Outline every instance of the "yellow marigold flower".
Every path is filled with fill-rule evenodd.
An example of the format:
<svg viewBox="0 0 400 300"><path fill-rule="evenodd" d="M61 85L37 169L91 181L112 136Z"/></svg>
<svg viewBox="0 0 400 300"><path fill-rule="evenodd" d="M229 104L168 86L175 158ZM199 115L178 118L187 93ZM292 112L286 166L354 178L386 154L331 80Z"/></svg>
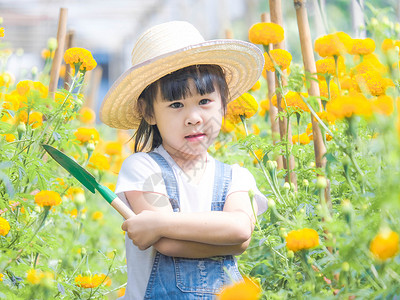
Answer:
<svg viewBox="0 0 400 300"><path fill-rule="evenodd" d="M251 126L253 130L253 134L255 135L259 135L260 131L260 129L258 125L256 124L252 124Z"/></svg>
<svg viewBox="0 0 400 300"><path fill-rule="evenodd" d="M329 74L333 76L336 76L336 70L335 61L333 57L330 56L316 61L316 68L318 75L318 76L321 81L323 77L324 78L325 77L319 74ZM341 56L339 56L337 61L338 65L338 71L339 77L343 74L345 73L345 69L346 69L344 61L344 58Z"/></svg>
<svg viewBox="0 0 400 300"><path fill-rule="evenodd" d="M117 296L120 297L121 297L125 295L126 288L122 288L117 291Z"/></svg>
<svg viewBox="0 0 400 300"><path fill-rule="evenodd" d="M372 109L374 112L382 114L387 116L393 113L394 109L394 106L392 97L385 95L381 95L376 98L376 99L372 101Z"/></svg>
<svg viewBox="0 0 400 300"><path fill-rule="evenodd" d="M275 44L281 42L284 38L284 32L283 28L279 25L274 23L269 23L264 22L260 23L255 23L249 30L249 42L256 44L264 44L262 45Z"/></svg>
<svg viewBox="0 0 400 300"><path fill-rule="evenodd" d="M62 200L59 194L56 192L48 190L44 190L39 192L34 196L35 203L40 206L44 207L49 206L54 206L59 205L62 201Z"/></svg>
<svg viewBox="0 0 400 300"><path fill-rule="evenodd" d="M64 59L67 64L69 64L82 71L89 71L93 69L97 66L97 62L94 59L90 51L83 48L74 47L66 50L64 55Z"/></svg>
<svg viewBox="0 0 400 300"><path fill-rule="evenodd" d="M260 107L261 109L259 113L260 116L264 117L267 111L268 112L270 109L270 103L269 99L265 99L260 102Z"/></svg>
<svg viewBox="0 0 400 300"><path fill-rule="evenodd" d="M79 113L79 117L78 117L81 122L85 124L91 124L95 122L96 116L95 112L91 109L87 107L82 107Z"/></svg>
<svg viewBox="0 0 400 300"><path fill-rule="evenodd" d="M292 138L292 143L294 144L298 144L300 139L300 144L303 145L309 144L311 140L308 134L307 133L303 133L299 135L293 135Z"/></svg>
<svg viewBox="0 0 400 300"><path fill-rule="evenodd" d="M309 110L299 93L293 91L289 91L284 97L281 101L281 105L282 109L286 109L286 105L290 108L291 108L297 111L303 111L308 112ZM274 95L271 100L272 104L276 107L277 107L277 97L278 96ZM308 97L308 93L301 93L302 96L306 98Z"/></svg>
<svg viewBox="0 0 400 300"><path fill-rule="evenodd" d="M116 185L115 183L105 183L104 185L108 187L111 191L115 191Z"/></svg>
<svg viewBox="0 0 400 300"><path fill-rule="evenodd" d="M72 95L67 93L63 91L57 91L55 94L55 102L60 105L62 105L64 102L65 108L70 108L71 110L74 106L74 101Z"/></svg>
<svg viewBox="0 0 400 300"><path fill-rule="evenodd" d="M34 93L36 92L42 98L47 98L48 96L48 87L47 87L40 82L38 81L24 80L17 83L16 88L17 92L22 96L28 97L36 95Z"/></svg>
<svg viewBox="0 0 400 300"><path fill-rule="evenodd" d="M121 143L117 141L115 142L110 141L112 142L107 142L105 146L105 150L106 154L111 155L109 156L116 155L121 155L122 151L122 147Z"/></svg>
<svg viewBox="0 0 400 300"><path fill-rule="evenodd" d="M384 229L379 233L377 234L371 242L370 246L370 250L373 255L377 258L381 260L386 260L394 256L398 253L399 249L399 235L395 232L389 229Z"/></svg>
<svg viewBox="0 0 400 300"><path fill-rule="evenodd" d="M349 54L356 55L366 55L371 53L374 52L375 48L375 41L370 38L366 38L362 39L353 39L352 47L349 50Z"/></svg>
<svg viewBox="0 0 400 300"><path fill-rule="evenodd" d="M217 297L218 300L256 300L260 299L261 295L261 288L257 282L247 277L244 277L244 281L239 281L232 285L225 287Z"/></svg>
<svg viewBox="0 0 400 300"><path fill-rule="evenodd" d="M252 87L251 89L252 91L256 91L260 89L261 85L261 83L259 79Z"/></svg>
<svg viewBox="0 0 400 300"><path fill-rule="evenodd" d="M55 51L51 51L48 49L43 49L41 53L41 57L46 60L47 59L53 59L54 57Z"/></svg>
<svg viewBox="0 0 400 300"><path fill-rule="evenodd" d="M19 115L20 121L24 123L28 124L28 120L29 118L29 125L31 125L32 129L35 129L43 125L43 114L39 112L31 112L28 117L28 115L26 111L21 111Z"/></svg>
<svg viewBox="0 0 400 300"><path fill-rule="evenodd" d="M343 32L338 32L329 34L316 39L314 44L314 48L317 53L322 57L333 56L338 56L346 53L352 44L352 40L350 36Z"/></svg>
<svg viewBox="0 0 400 300"><path fill-rule="evenodd" d="M309 249L315 247L319 245L319 237L317 232L313 229L308 228L304 228L304 229L290 231L286 237L286 247L294 252L305 249Z"/></svg>
<svg viewBox="0 0 400 300"><path fill-rule="evenodd" d="M0 282L4 281L3 280L4 274L0 273Z"/></svg>
<svg viewBox="0 0 400 300"><path fill-rule="evenodd" d="M87 142L92 141L96 142L99 141L99 135L98 131L94 128L90 128L80 127L74 133L74 134L79 142L80 141L82 144Z"/></svg>
<svg viewBox="0 0 400 300"><path fill-rule="evenodd" d="M269 56L267 52L264 53L265 62L264 69L269 70L267 71L275 72L275 66L273 62L274 61L275 63L282 71L288 68L292 60L292 56L291 55L287 50L281 49L276 49L269 51Z"/></svg>
<svg viewBox="0 0 400 300"><path fill-rule="evenodd" d="M320 119L329 125L333 125L334 124L336 119L335 116L330 113L326 111L321 111L323 112L316 112L316 113Z"/></svg>
<svg viewBox="0 0 400 300"><path fill-rule="evenodd" d="M10 226L7 220L1 217L0 218L0 235L4 236L7 235L10 229Z"/></svg>
<svg viewBox="0 0 400 300"><path fill-rule="evenodd" d="M94 220L97 221L102 219L103 217L103 213L100 211L97 211L93 212L91 217L93 221Z"/></svg>
<svg viewBox="0 0 400 300"><path fill-rule="evenodd" d="M306 130L306 134L310 136L310 134L311 136L313 132L312 129L312 123L308 123L307 126Z"/></svg>
<svg viewBox="0 0 400 300"><path fill-rule="evenodd" d="M361 92L362 91L366 91L370 93L370 94L374 96L378 96L384 94L386 90L389 86L394 86L394 84L392 80L388 78L383 78L379 73L371 71L372 72L367 72L360 74L354 76L355 83L357 84L357 90Z"/></svg>
<svg viewBox="0 0 400 300"><path fill-rule="evenodd" d="M372 113L372 109L370 101L361 93L353 92L347 95L340 96L332 100L327 103L327 112L331 114L338 119L342 119L346 117L350 117L353 115L357 115L369 117Z"/></svg>
<svg viewBox="0 0 400 300"><path fill-rule="evenodd" d="M400 48L400 41L398 40L386 39L382 42L381 46L381 50L382 48L383 52L388 52L390 50L394 50L394 49L396 46Z"/></svg>
<svg viewBox="0 0 400 300"><path fill-rule="evenodd" d="M88 167L89 167L100 170L101 171L105 171L110 169L110 164L108 159L105 155L98 153L92 153L94 154L90 157Z"/></svg>
<svg viewBox="0 0 400 300"><path fill-rule="evenodd" d="M253 116L257 112L258 108L258 103L252 95L248 93L245 93L236 99L230 102L227 106L227 111L225 119L230 121L234 124L241 122L240 116L244 116L245 118L249 118Z"/></svg>
<svg viewBox="0 0 400 300"><path fill-rule="evenodd" d="M109 278L109 277L104 274L97 274L88 276L84 276L81 274L75 278L75 285L79 287L86 288L95 288L99 286L101 284L106 282L111 282Z"/></svg>
<svg viewBox="0 0 400 300"><path fill-rule="evenodd" d="M351 74L354 75L373 71L374 72L381 73L379 74L384 75L388 70L387 66L386 66L380 62L377 56L373 53L372 54L366 55L365 55L362 61L357 60L357 56L354 56L354 61L358 63L357 64L354 68L351 69Z"/></svg>
<svg viewBox="0 0 400 300"><path fill-rule="evenodd" d="M4 37L4 27L0 27L0 37Z"/></svg>
<svg viewBox="0 0 400 300"><path fill-rule="evenodd" d="M23 99L24 98L14 91L9 94L5 94L4 97L4 102L2 103L2 107L5 109L9 110L16 111L20 108L20 103L21 103Z"/></svg>
<svg viewBox="0 0 400 300"><path fill-rule="evenodd" d="M66 211L66 213L70 215L73 219L76 219L78 215L78 210L75 208L70 211Z"/></svg>
<svg viewBox="0 0 400 300"><path fill-rule="evenodd" d="M320 96L323 97L324 97L329 100L328 89L326 80L320 80L319 83ZM329 85L330 87L330 99L333 99L340 95L339 89L336 83L332 80L331 80Z"/></svg>
<svg viewBox="0 0 400 300"><path fill-rule="evenodd" d="M40 285L45 285L49 283L49 281L54 279L54 274L50 272L47 271L43 272L40 270L30 269L27 273L27 281L32 284L35 285L42 284Z"/></svg>
<svg viewBox="0 0 400 300"><path fill-rule="evenodd" d="M8 88L13 82L13 77L10 73L6 72L5 72L0 75L0 87L4 87Z"/></svg>
<svg viewBox="0 0 400 300"><path fill-rule="evenodd" d="M16 139L15 135L11 134L0 134L2 136L4 136L6 141L9 142L14 142Z"/></svg>
<svg viewBox="0 0 400 300"><path fill-rule="evenodd" d="M349 91L355 89L353 80L350 76L346 75L346 76L340 79L340 85L342 90L347 90Z"/></svg>

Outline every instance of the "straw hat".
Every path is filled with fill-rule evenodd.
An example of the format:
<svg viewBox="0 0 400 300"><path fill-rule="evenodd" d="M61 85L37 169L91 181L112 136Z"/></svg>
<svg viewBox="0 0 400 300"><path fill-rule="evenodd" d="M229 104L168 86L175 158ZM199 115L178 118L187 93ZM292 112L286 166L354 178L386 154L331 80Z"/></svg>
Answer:
<svg viewBox="0 0 400 300"><path fill-rule="evenodd" d="M112 86L104 98L100 112L100 120L111 127L122 129L135 129L140 125L141 117L136 109L137 100L141 93L149 84L170 73L188 66L200 64L215 64L223 67L231 98L235 99L248 90L256 83L260 76L264 65L264 59L261 50L254 45L247 42L230 39L222 39L205 41L196 28L187 22L179 21L173 21L152 27L140 36L132 52L132 67L122 74Z"/></svg>

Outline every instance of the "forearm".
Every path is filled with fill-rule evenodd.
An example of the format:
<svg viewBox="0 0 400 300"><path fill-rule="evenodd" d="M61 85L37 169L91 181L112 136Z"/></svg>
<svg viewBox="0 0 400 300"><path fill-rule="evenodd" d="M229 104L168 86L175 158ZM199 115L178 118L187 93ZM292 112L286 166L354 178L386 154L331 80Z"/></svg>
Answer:
<svg viewBox="0 0 400 300"><path fill-rule="evenodd" d="M175 240L167 238L162 238L153 245L156 249L156 250L165 255L169 256L189 258L206 258L215 256L232 255L239 255L243 253L247 248L250 242L250 239L241 244L227 245L214 245L208 244L189 241Z"/></svg>
<svg viewBox="0 0 400 300"><path fill-rule="evenodd" d="M240 210L231 212L216 211L201 213L167 213L163 214L162 228L160 228L161 236L174 240L189 241L214 245L234 245L241 244L250 239L254 226L250 216L245 212Z"/></svg>

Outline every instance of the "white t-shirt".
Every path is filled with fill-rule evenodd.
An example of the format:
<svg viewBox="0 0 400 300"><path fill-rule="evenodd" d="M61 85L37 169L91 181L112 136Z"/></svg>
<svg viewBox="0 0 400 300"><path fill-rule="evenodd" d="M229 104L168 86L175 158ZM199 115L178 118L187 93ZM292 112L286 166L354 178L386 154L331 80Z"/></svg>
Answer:
<svg viewBox="0 0 400 300"><path fill-rule="evenodd" d="M115 192L119 197L123 201L130 207L126 198L124 192L129 191L143 191L159 193L168 197L159 165L146 153L136 153L129 156L123 163L119 174ZM183 212L201 212L210 211L211 207L213 189L215 166L215 160L208 153L206 168L199 183L197 184L190 182L189 178L177 164L163 147L160 146L153 151L158 153L164 157L172 168L177 181L179 193L180 209ZM125 239L128 275L128 279L125 296L119 299L143 300L154 259L156 251L153 246L143 251L139 250L126 235L126 241ZM253 190L255 194L254 198L258 206L258 213L261 214L267 209L267 198L259 192L253 175L246 169L236 164L232 166L232 182L227 194L228 195L234 192Z"/></svg>

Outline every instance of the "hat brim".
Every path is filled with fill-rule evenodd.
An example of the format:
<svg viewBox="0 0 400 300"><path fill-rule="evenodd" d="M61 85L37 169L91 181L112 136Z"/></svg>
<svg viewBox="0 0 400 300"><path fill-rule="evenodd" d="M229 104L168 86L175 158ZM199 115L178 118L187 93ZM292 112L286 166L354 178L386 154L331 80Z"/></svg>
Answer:
<svg viewBox="0 0 400 300"><path fill-rule="evenodd" d="M264 58L261 50L254 45L243 41L228 39L222 39L208 41L187 47L159 56L136 65L132 67L122 74L112 86L104 98L100 111L100 120L111 127L121 129L134 129L138 127L141 121L141 117L136 110L136 103L138 98L144 89L151 83L168 74L185 67L193 65L204 64L213 64L221 66L224 71L230 94L230 100L235 99L250 89L257 81L261 75L264 64Z"/></svg>

